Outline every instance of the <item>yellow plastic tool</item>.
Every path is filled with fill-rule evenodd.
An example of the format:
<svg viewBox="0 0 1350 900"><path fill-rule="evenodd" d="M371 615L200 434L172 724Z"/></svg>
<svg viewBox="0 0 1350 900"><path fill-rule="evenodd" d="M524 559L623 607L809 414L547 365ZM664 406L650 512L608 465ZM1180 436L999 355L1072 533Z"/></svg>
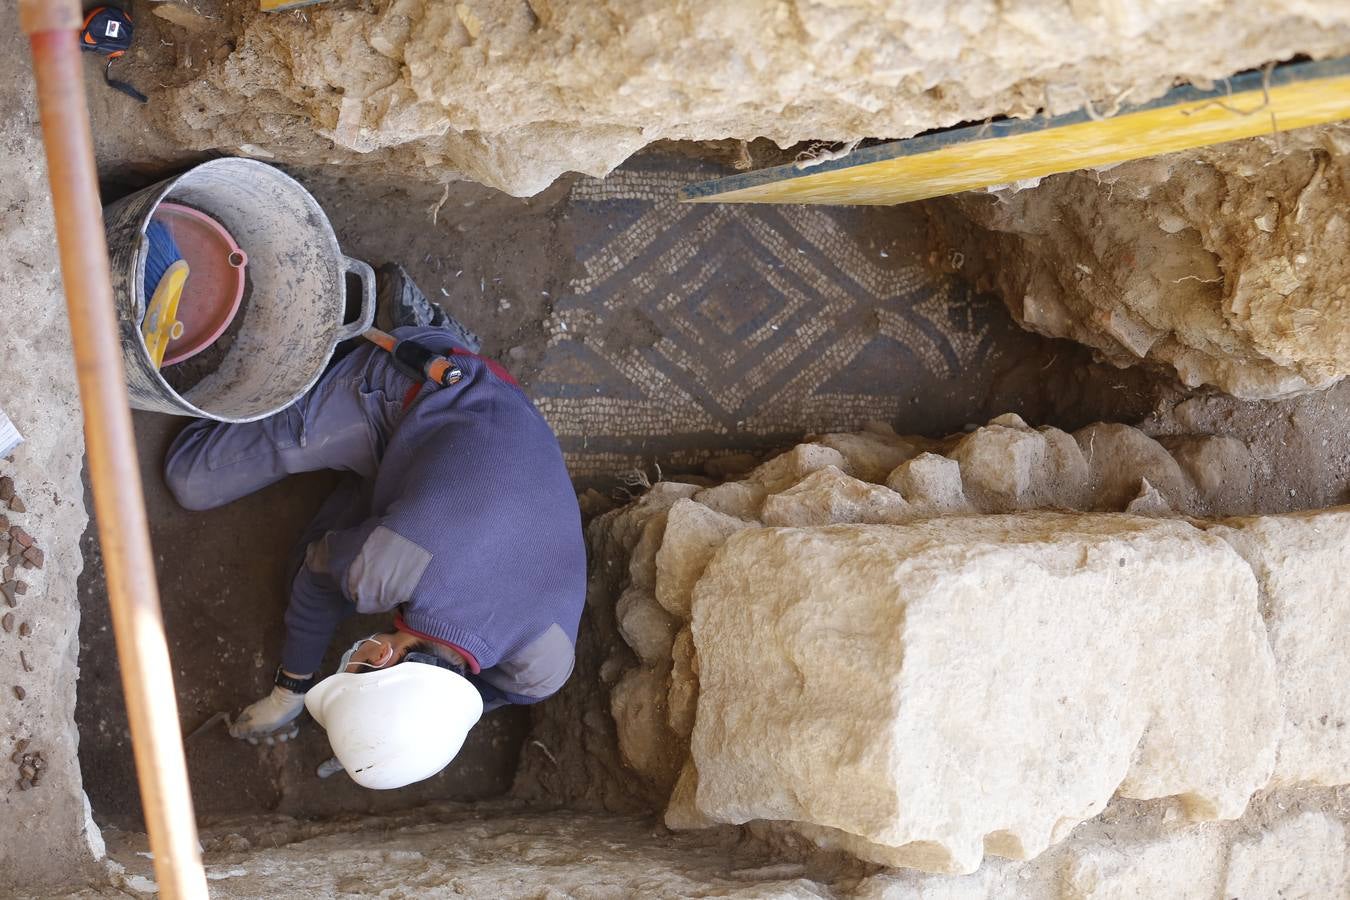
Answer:
<svg viewBox="0 0 1350 900"><path fill-rule="evenodd" d="M159 282L142 321L142 336L156 369L161 369L169 342L182 336L184 329L183 323L177 320L177 310L190 270L186 261L179 260L170 265Z"/></svg>

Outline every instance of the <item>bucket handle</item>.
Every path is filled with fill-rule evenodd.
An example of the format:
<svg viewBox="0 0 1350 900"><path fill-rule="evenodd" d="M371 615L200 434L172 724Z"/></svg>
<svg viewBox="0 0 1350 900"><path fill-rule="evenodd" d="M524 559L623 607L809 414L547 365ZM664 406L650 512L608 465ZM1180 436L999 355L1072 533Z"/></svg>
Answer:
<svg viewBox="0 0 1350 900"><path fill-rule="evenodd" d="M358 337L370 328L374 321L376 310L376 282L374 270L368 263L342 255L344 273L354 274L361 280L361 304L359 316L356 321L342 326L336 334L335 343Z"/></svg>

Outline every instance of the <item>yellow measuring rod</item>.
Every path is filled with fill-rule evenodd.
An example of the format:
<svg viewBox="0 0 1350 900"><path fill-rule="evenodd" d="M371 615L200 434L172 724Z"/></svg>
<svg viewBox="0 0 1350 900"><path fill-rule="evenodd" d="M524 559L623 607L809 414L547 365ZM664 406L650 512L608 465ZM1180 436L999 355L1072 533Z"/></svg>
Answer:
<svg viewBox="0 0 1350 900"><path fill-rule="evenodd" d="M1182 86L1149 103L1125 107L1111 115L1090 115L1086 110L1053 117L1040 116L958 128L860 149L816 164L806 161L691 185L682 190L681 199L693 202L876 205L896 204L1273 133L1350 118L1350 56L1326 61L1291 64L1236 76L1207 91Z"/></svg>

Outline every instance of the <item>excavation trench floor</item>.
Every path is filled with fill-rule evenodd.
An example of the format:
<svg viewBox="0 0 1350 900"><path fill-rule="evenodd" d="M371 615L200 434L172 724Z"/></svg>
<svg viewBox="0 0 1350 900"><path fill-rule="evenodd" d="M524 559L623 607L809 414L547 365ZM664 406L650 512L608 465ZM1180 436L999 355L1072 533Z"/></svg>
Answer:
<svg viewBox="0 0 1350 900"><path fill-rule="evenodd" d="M484 335L484 349L516 372L556 429L578 487L617 492L626 472L695 471L711 450L771 450L810 431L859 428L869 419L883 419L903 431L940 434L1012 409L1035 421L1073 427L1096 418L1137 418L1149 410L1149 392L1138 376L1094 366L1084 350L1018 330L997 300L976 295L945 270L954 262L928 244L922 210L693 206L675 203L677 185L721 170L681 156L646 156L603 181L575 180L531 200L516 200L471 185L411 186L297 170L329 212L345 253L374 262L403 261L428 294ZM285 599L283 572L296 539L333 482L326 473L295 477L220 510L197 514L179 509L160 480L159 460L185 420L138 412L136 428L184 731L190 732L217 711L236 711L265 691L277 659ZM310 722L294 743L268 748L239 745L218 726L187 742L196 807L204 815L258 811L311 815L388 810L436 799L476 799L507 791L528 726L528 710L506 709L490 714L446 773L402 792L367 792L342 777L320 782L312 773L328 752L322 731ZM85 781L97 818L135 828L139 809L97 544L92 531L85 538L79 720ZM333 645L329 667L349 641L380 626L376 620L354 621Z"/></svg>

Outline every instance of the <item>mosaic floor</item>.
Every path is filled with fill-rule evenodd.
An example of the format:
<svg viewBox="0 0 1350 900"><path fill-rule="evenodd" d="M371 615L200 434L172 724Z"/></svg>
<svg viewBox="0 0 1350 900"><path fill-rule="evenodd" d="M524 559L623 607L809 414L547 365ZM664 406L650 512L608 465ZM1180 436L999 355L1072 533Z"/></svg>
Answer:
<svg viewBox="0 0 1350 900"><path fill-rule="evenodd" d="M959 280L938 274L929 263L922 215L915 207L890 209L680 204L674 198L679 186L713 171L687 161L633 164L603 180L580 180L570 192L568 220L578 272L555 303L542 370L529 389L559 435L575 477L586 479L658 462L677 467L692 465L714 449L779 446L806 432L858 428L872 418L894 423L953 390L971 392L989 380L990 349L996 334L1010 334L1011 325L1001 305L973 294Z"/></svg>

